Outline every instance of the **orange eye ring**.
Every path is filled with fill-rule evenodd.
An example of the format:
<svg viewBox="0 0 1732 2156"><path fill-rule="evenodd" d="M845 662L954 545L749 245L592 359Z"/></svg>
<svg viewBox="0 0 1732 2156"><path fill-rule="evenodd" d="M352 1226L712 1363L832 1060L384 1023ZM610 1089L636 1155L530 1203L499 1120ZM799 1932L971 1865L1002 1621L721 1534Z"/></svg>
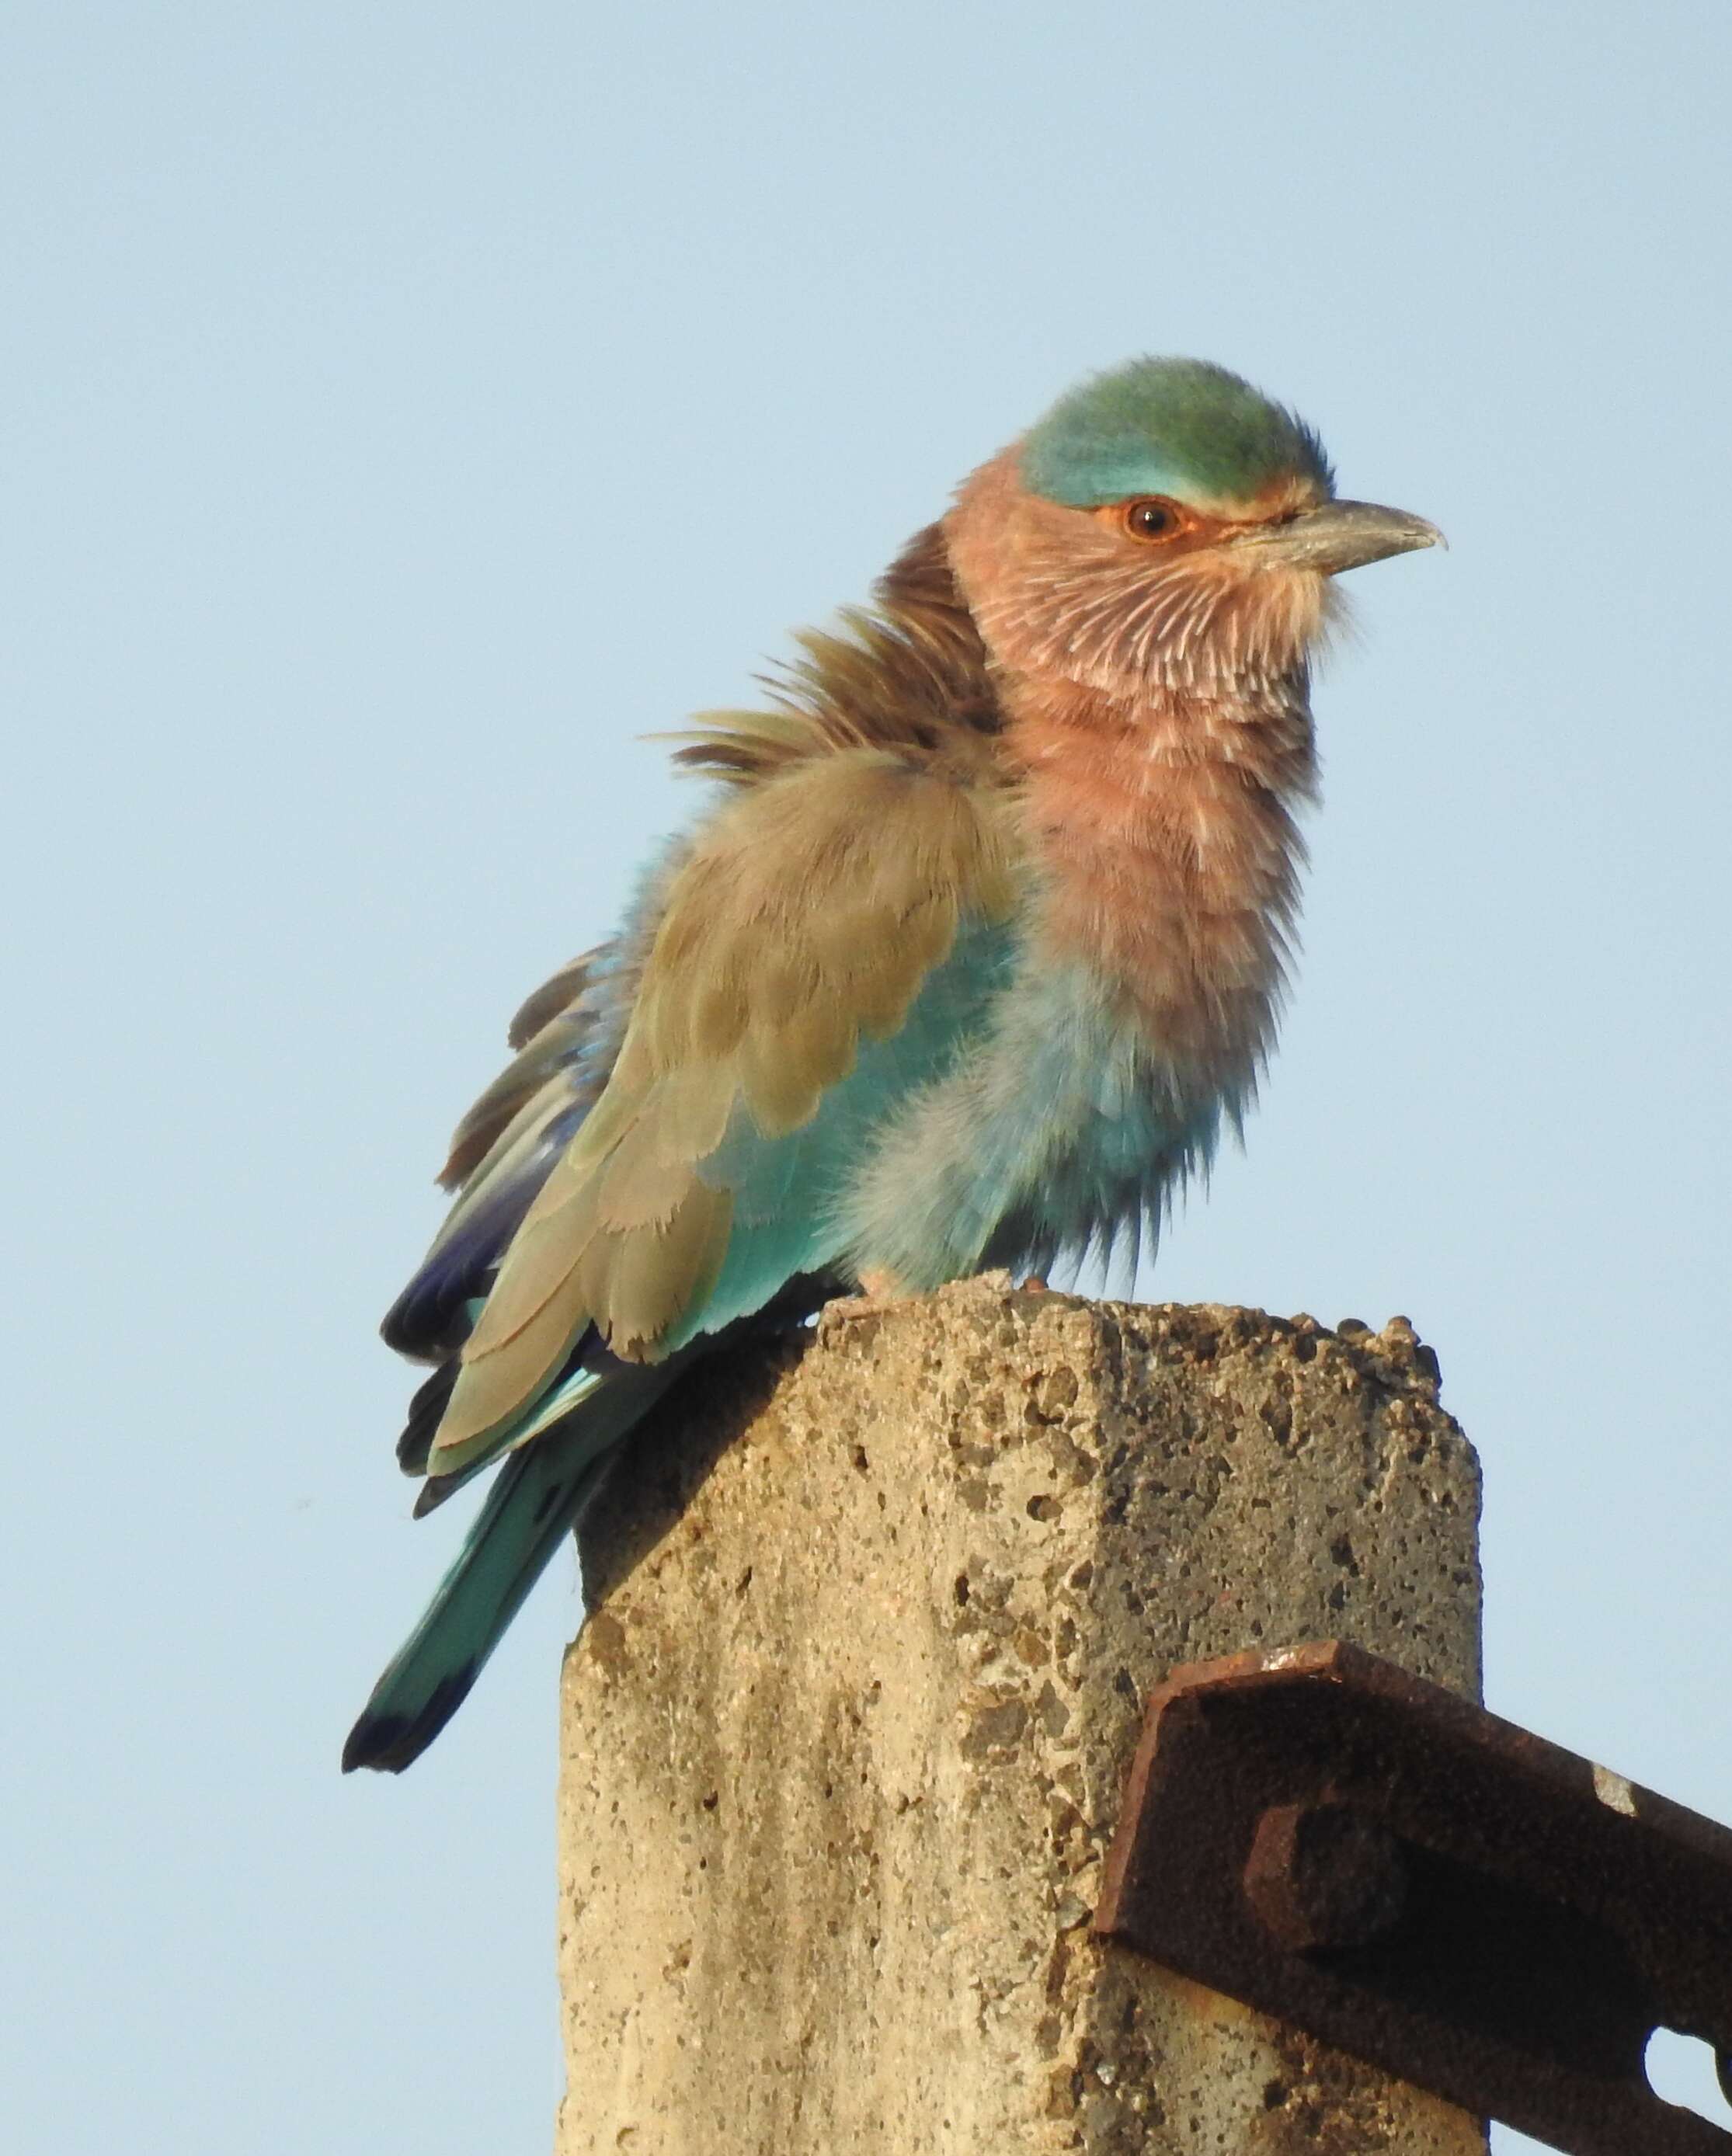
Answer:
<svg viewBox="0 0 1732 2156"><path fill-rule="evenodd" d="M1128 536L1144 543L1157 543L1177 537L1186 527L1188 521L1180 506L1166 497L1138 497L1120 506L1119 521Z"/></svg>

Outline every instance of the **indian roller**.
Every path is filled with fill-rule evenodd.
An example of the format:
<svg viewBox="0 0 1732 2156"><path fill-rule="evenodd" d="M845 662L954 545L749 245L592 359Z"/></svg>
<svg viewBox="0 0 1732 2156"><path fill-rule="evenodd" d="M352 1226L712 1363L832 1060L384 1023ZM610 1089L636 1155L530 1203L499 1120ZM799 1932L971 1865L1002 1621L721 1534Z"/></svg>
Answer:
<svg viewBox="0 0 1732 2156"><path fill-rule="evenodd" d="M1235 374L1198 360L1144 357L1082 383L971 477L833 632L808 634L762 710L703 715L676 757L717 783L702 817L652 861L619 930L529 998L509 1030L515 1058L460 1124L440 1179L456 1196L429 1252L383 1322L388 1343L433 1368L412 1402L398 1456L424 1482L417 1517L491 1466L497 1474L460 1554L349 1736L343 1764L401 1771L435 1738L641 1419L675 1380L748 1325L799 1322L839 1292L917 1293L989 1267L1039 1273L1090 1252L1134 1251L1250 1105L1272 1044L1294 929L1302 844L1294 819L1316 790L1309 661L1339 613L1335 576L1441 538L1417 516L1339 497L1318 435Z"/></svg>

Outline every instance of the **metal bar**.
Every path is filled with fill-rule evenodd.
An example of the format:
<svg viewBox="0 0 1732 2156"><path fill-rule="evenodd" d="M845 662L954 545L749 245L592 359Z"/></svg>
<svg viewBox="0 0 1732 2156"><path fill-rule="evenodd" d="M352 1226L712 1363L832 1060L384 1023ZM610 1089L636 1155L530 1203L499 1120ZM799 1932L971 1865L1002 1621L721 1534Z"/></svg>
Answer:
<svg viewBox="0 0 1732 2156"><path fill-rule="evenodd" d="M1350 1645L1334 1640L1181 1667L1150 1698L1094 1929L1450 2102L1580 2156L1732 2156L1732 2133L1654 2096L1645 2078L1644 2050L1657 2025L1705 2039L1724 2062L1732 2056L1732 1832Z"/></svg>

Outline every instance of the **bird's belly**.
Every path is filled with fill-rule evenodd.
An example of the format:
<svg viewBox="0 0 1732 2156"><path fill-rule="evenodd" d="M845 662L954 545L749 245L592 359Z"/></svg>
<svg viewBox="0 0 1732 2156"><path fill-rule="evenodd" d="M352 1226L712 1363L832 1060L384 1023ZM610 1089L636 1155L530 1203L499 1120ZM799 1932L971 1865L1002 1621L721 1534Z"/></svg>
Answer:
<svg viewBox="0 0 1732 2156"><path fill-rule="evenodd" d="M841 1207L845 1248L855 1271L892 1277L911 1290L926 1290L991 1265L1038 1266L1140 1235L1190 1169L1208 1158L1223 1114L1237 1106L1246 1087L1190 1087L1096 977L1077 967L1022 976L1006 990L974 1050L898 1112L862 1158Z"/></svg>

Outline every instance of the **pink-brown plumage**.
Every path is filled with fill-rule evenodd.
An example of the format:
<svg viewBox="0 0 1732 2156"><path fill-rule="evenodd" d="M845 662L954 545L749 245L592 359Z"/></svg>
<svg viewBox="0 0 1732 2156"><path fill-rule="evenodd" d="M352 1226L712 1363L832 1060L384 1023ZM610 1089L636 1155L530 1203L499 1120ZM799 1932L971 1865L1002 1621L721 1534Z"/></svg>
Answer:
<svg viewBox="0 0 1732 2156"><path fill-rule="evenodd" d="M1026 839L1047 880L1040 932L1054 957L1082 959L1117 982L1149 1034L1190 1084L1214 1085L1257 1064L1269 1044L1303 854L1293 811L1315 791L1316 769L1306 659L1327 618L1326 584L1313 574L1264 567L1210 541L1251 519L1210 518L1191 545L1157 554L1081 511L1031 495L1020 484L1014 449L992 460L965 483L945 526L949 561L990 653L1005 724L1004 757L1020 778ZM1272 522L1306 505L1298 487L1282 487L1257 508ZM1151 621L1172 630L1161 642L1162 664L1149 664L1144 648Z"/></svg>

